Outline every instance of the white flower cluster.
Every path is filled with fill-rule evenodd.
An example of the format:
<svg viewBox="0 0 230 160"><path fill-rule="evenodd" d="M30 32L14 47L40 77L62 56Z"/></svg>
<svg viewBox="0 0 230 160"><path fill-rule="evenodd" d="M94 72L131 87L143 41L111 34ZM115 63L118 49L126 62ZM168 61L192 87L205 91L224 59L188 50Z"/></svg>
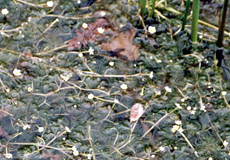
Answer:
<svg viewBox="0 0 230 160"><path fill-rule="evenodd" d="M179 131L181 133L184 131L182 127L182 122L180 120L176 120L175 122L175 126L174 124L171 130L174 134L176 132Z"/></svg>
<svg viewBox="0 0 230 160"><path fill-rule="evenodd" d="M4 154L5 158L9 159L13 158L11 153L8 153Z"/></svg>

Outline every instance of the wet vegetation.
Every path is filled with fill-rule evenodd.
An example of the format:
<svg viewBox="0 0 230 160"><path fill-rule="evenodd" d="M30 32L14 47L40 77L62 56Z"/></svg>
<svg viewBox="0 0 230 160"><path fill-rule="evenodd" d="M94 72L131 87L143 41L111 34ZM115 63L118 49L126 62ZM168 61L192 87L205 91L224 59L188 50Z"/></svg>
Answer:
<svg viewBox="0 0 230 160"><path fill-rule="evenodd" d="M191 16L192 4L188 7L187 18L183 19L186 6L185 1L173 0L142 0L72 0L64 1L28 0L0 0L0 106L0 159L48 159L52 160L67 159L94 159L157 160L230 159L230 124L230 87L229 83L230 77L230 34L229 3L223 37L221 60L217 55L218 25L222 10L222 1L200 2L197 38L197 43L191 43L192 21ZM219 66L218 59L224 62Z"/></svg>

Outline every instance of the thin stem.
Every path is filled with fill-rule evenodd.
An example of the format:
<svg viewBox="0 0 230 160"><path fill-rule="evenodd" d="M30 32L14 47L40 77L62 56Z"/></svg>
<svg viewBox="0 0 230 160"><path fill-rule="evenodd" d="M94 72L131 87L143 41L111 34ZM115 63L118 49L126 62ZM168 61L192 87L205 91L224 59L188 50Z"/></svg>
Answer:
<svg viewBox="0 0 230 160"><path fill-rule="evenodd" d="M181 31L183 31L185 28L186 23L188 14L189 13L189 9L191 1L189 0L187 0L186 5L186 7L183 19L182 27Z"/></svg>
<svg viewBox="0 0 230 160"><path fill-rule="evenodd" d="M218 37L217 46L219 47L223 47L223 43L224 33L226 20L228 7L229 0L225 0L224 2L222 15L221 20L221 21L218 32Z"/></svg>

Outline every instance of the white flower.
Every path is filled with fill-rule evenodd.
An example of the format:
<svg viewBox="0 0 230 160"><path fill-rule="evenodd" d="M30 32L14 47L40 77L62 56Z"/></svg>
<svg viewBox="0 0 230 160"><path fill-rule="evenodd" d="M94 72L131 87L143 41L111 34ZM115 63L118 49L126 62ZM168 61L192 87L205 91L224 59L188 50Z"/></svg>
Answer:
<svg viewBox="0 0 230 160"><path fill-rule="evenodd" d="M173 125L173 128L171 130L174 134L179 128L179 126L177 125Z"/></svg>
<svg viewBox="0 0 230 160"><path fill-rule="evenodd" d="M162 146L158 149L161 151L165 151L165 147Z"/></svg>
<svg viewBox="0 0 230 160"><path fill-rule="evenodd" d="M161 91L159 90L155 90L156 95L161 95Z"/></svg>
<svg viewBox="0 0 230 160"><path fill-rule="evenodd" d="M101 27L100 27L96 30L98 30L98 33L103 34L103 33L105 29L104 29Z"/></svg>
<svg viewBox="0 0 230 160"><path fill-rule="evenodd" d="M87 154L87 158L90 159L92 158L92 154Z"/></svg>
<svg viewBox="0 0 230 160"><path fill-rule="evenodd" d="M94 95L93 94L89 94L88 97L88 99L93 99L94 97Z"/></svg>
<svg viewBox="0 0 230 160"><path fill-rule="evenodd" d="M94 50L91 46L88 51L90 55L93 55L94 54Z"/></svg>
<svg viewBox="0 0 230 160"><path fill-rule="evenodd" d="M76 147L74 145L72 148L72 151L77 151Z"/></svg>
<svg viewBox="0 0 230 160"><path fill-rule="evenodd" d="M21 76L21 70L19 70L15 68L13 71L13 74L16 76Z"/></svg>
<svg viewBox="0 0 230 160"><path fill-rule="evenodd" d="M83 57L83 54L81 53L78 54L79 57Z"/></svg>
<svg viewBox="0 0 230 160"><path fill-rule="evenodd" d="M150 56L151 61L153 58L153 56Z"/></svg>
<svg viewBox="0 0 230 160"><path fill-rule="evenodd" d="M115 103L119 103L119 100L115 99L114 100Z"/></svg>
<svg viewBox="0 0 230 160"><path fill-rule="evenodd" d="M60 76L64 81L68 81L72 76L72 74L61 74Z"/></svg>
<svg viewBox="0 0 230 160"><path fill-rule="evenodd" d="M155 155L152 155L149 157L154 158L155 158Z"/></svg>
<svg viewBox="0 0 230 160"><path fill-rule="evenodd" d="M77 3L80 4L81 2L81 0L78 0Z"/></svg>
<svg viewBox="0 0 230 160"><path fill-rule="evenodd" d="M32 87L28 87L27 90L28 92L32 92L33 88L32 90Z"/></svg>
<svg viewBox="0 0 230 160"><path fill-rule="evenodd" d="M1 13L4 15L7 15L9 13L8 9L4 8L6 9L2 9Z"/></svg>
<svg viewBox="0 0 230 160"><path fill-rule="evenodd" d="M191 114L194 115L196 111L194 110L190 111Z"/></svg>
<svg viewBox="0 0 230 160"><path fill-rule="evenodd" d="M213 158L211 157L209 157L208 160L213 160Z"/></svg>
<svg viewBox="0 0 230 160"><path fill-rule="evenodd" d="M158 60L155 62L160 63L162 62L162 60Z"/></svg>
<svg viewBox="0 0 230 160"><path fill-rule="evenodd" d="M85 30L88 26L88 24L87 23L83 23L82 26Z"/></svg>
<svg viewBox="0 0 230 160"><path fill-rule="evenodd" d="M38 127L38 132L43 132L44 131L44 127Z"/></svg>
<svg viewBox="0 0 230 160"><path fill-rule="evenodd" d="M103 18L106 14L106 12L105 11L101 11L100 13Z"/></svg>
<svg viewBox="0 0 230 160"><path fill-rule="evenodd" d="M76 156L80 155L79 154L79 152L80 151L77 150L73 151L73 155Z"/></svg>
<svg viewBox="0 0 230 160"><path fill-rule="evenodd" d="M79 151L77 150L75 146L72 147L73 154L74 156L78 156L79 155Z"/></svg>
<svg viewBox="0 0 230 160"><path fill-rule="evenodd" d="M176 119L175 124L179 125L183 123L180 121L180 120L177 120Z"/></svg>
<svg viewBox="0 0 230 160"><path fill-rule="evenodd" d="M152 80L153 76L153 71L151 71L149 75L149 76Z"/></svg>
<svg viewBox="0 0 230 160"><path fill-rule="evenodd" d="M179 103L175 103L176 107L180 109L182 109L181 105Z"/></svg>
<svg viewBox="0 0 230 160"><path fill-rule="evenodd" d="M229 143L225 140L223 143L224 146L226 147Z"/></svg>
<svg viewBox="0 0 230 160"><path fill-rule="evenodd" d="M66 132L70 133L72 131L68 128L70 127L65 126L65 128Z"/></svg>
<svg viewBox="0 0 230 160"><path fill-rule="evenodd" d="M120 28L124 27L124 24L120 24L120 26L119 24Z"/></svg>
<svg viewBox="0 0 230 160"><path fill-rule="evenodd" d="M126 90L127 89L127 85L123 83L120 87L122 88L120 89Z"/></svg>
<svg viewBox="0 0 230 160"><path fill-rule="evenodd" d="M23 130L30 129L30 125L26 124L27 125L23 125Z"/></svg>
<svg viewBox="0 0 230 160"><path fill-rule="evenodd" d="M221 93L224 97L227 93L226 91L222 91Z"/></svg>
<svg viewBox="0 0 230 160"><path fill-rule="evenodd" d="M165 90L168 92L172 92L172 89L167 86L166 85Z"/></svg>
<svg viewBox="0 0 230 160"><path fill-rule="evenodd" d="M9 94L10 90L9 87L8 89L7 87L6 92L8 92Z"/></svg>
<svg viewBox="0 0 230 160"><path fill-rule="evenodd" d="M156 32L156 28L153 26L149 26L148 28L148 32L152 34L154 34Z"/></svg>
<svg viewBox="0 0 230 160"><path fill-rule="evenodd" d="M114 66L114 62L110 61L112 62L109 62L110 67L111 66Z"/></svg>
<svg viewBox="0 0 230 160"><path fill-rule="evenodd" d="M188 110L190 111L191 110L191 106L188 106L187 109Z"/></svg>
<svg viewBox="0 0 230 160"><path fill-rule="evenodd" d="M8 159L11 159L12 158L12 154L11 153L7 153L3 155Z"/></svg>
<svg viewBox="0 0 230 160"><path fill-rule="evenodd" d="M53 7L54 4L53 1L49 1L46 3L48 7Z"/></svg>

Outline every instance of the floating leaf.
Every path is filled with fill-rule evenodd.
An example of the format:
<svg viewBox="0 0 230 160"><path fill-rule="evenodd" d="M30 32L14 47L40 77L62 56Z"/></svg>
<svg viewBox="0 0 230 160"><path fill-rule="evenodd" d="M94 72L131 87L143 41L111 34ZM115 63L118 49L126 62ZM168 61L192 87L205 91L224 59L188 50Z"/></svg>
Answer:
<svg viewBox="0 0 230 160"><path fill-rule="evenodd" d="M133 105L131 109L130 118L130 122L134 122L139 120L139 118L143 115L144 111L143 105L139 103L137 103Z"/></svg>

